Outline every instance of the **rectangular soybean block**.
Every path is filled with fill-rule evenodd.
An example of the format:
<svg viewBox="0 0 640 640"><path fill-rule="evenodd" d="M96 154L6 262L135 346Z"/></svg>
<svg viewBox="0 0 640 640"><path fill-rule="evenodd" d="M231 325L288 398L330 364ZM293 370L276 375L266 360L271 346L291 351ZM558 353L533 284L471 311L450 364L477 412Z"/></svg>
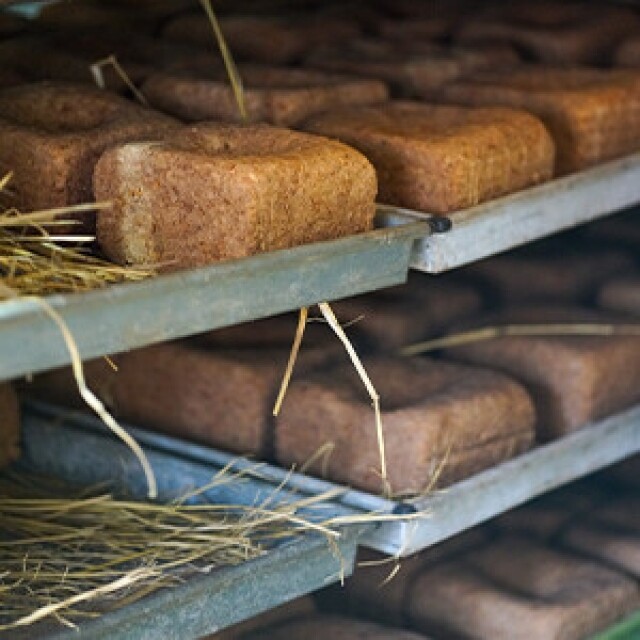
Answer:
<svg viewBox="0 0 640 640"><path fill-rule="evenodd" d="M577 336L540 335L536 336L507 336L463 345L446 351L452 358L502 371L516 379L528 389L536 405L538 438L543 441L557 438L581 428L587 424L628 408L640 400L640 388L637 383L640 372L640 340L635 336ZM624 317L577 307L551 306L524 307L510 309L478 319L474 324L478 327L513 325L545 325L606 324L624 322Z"/></svg>
<svg viewBox="0 0 640 640"><path fill-rule="evenodd" d="M155 264L166 270L198 266L357 233L371 229L375 212L376 179L374 170L363 155L343 144L315 136L267 126L240 126L207 124L182 130L161 143L120 145L105 153L98 163L94 176L96 198L113 202L113 207L98 214L98 241L109 258L121 264Z"/></svg>
<svg viewBox="0 0 640 640"><path fill-rule="evenodd" d="M288 349L206 350L182 343L167 343L113 356L119 371L114 371L105 361L97 360L86 364L85 373L88 384L115 415L134 424L242 454L268 455L272 447L272 409L287 362ZM69 368L36 376L30 390L32 394L54 402L83 407ZM322 365L320 355L314 352L309 360L302 350L293 377Z"/></svg>
<svg viewBox="0 0 640 640"><path fill-rule="evenodd" d="M442 214L472 206L484 201L536 184L550 178L553 170L554 154L553 142L545 128L538 119L525 112L509 109L472 109L407 102L394 102L385 105L355 109L336 110L313 118L305 125L308 130L324 135L335 137L355 147L365 154L376 168L380 189L379 199L383 202L437 214Z"/></svg>
<svg viewBox="0 0 640 640"><path fill-rule="evenodd" d="M390 351L427 338L447 328L452 323L456 323L473 316L481 310L483 303L481 295L477 289L462 281L449 279L445 276L434 277L410 274L408 283L369 294L338 301L332 305L337 317L344 323L354 323L349 329L350 338L358 344L375 351Z"/></svg>
<svg viewBox="0 0 640 640"><path fill-rule="evenodd" d="M383 102L389 97L385 84L377 80L363 79L309 70L252 65L240 67L240 72L243 82L244 104L248 122L262 122L280 126L294 126L313 115L335 107L373 104ZM208 63L206 69L191 69L187 62L186 69L154 74L145 81L141 90L152 106L187 121L218 120L229 122L241 122L243 118L239 111L235 96L223 69L212 73Z"/></svg>
<svg viewBox="0 0 640 640"><path fill-rule="evenodd" d="M445 486L513 456L527 449L533 440L534 411L529 397L520 385L497 373L440 361L378 357L363 363L380 395L389 482L393 494L422 493L437 477L439 486ZM276 424L276 458L283 464L304 463L315 457L309 471L320 475L326 467L327 478L375 493L381 491L379 451L371 402L352 366L344 365L292 383ZM318 458L317 453L323 449L327 455Z"/></svg>
<svg viewBox="0 0 640 640"><path fill-rule="evenodd" d="M415 582L408 601L408 607L412 626L425 633L431 633L436 637L453 637L468 640L529 640L533 637L548 640L580 640L607 627L634 609L638 601L638 591L635 583L622 575L588 563L580 573L581 582L561 579L566 570L566 563L582 563L550 552L553 562L540 565L555 578L560 577L561 587L550 597L531 596L525 582L531 575L527 572L517 583L525 586L513 590L501 584L470 563L478 552L474 552L464 559L443 564L422 573ZM537 558L529 560L521 555L511 555L503 572L514 575L521 573L521 564L528 568ZM520 553L528 552L529 548L521 548Z"/></svg>
<svg viewBox="0 0 640 640"><path fill-rule="evenodd" d="M575 68L531 67L512 71L481 72L472 77L451 83L442 88L439 99L443 101L478 106L490 105L525 109L540 117L550 132L556 144L556 174L567 174L640 150L640 77L632 72Z"/></svg>
<svg viewBox="0 0 640 640"><path fill-rule="evenodd" d="M60 207L93 201L92 177L94 166L105 149L114 144L132 140L156 140L178 125L172 118L145 108L109 92L88 85L57 82L43 82L14 87L0 91L0 168L3 174L12 170L10 206L26 211ZM85 229L93 230L93 217L88 215L81 218L85 223Z"/></svg>

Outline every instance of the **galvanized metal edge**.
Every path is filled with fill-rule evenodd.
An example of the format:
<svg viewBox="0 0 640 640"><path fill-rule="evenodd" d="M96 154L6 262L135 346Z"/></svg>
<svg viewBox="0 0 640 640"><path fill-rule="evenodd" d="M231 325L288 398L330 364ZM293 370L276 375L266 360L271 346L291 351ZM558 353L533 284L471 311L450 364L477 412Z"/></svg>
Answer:
<svg viewBox="0 0 640 640"><path fill-rule="evenodd" d="M273 485L282 485L295 495L315 495L337 489L345 490L324 508L335 509L335 515L359 513L410 514L409 518L380 523L368 530L361 540L361 544L385 553L402 557L415 553L504 512L548 491L619 461L640 451L640 405L584 427L575 433L535 449L512 460L471 477L447 489L424 498L397 502L337 485L333 483L299 474L268 464L259 467L260 479ZM132 430L141 443L191 459L223 466L232 463L235 468L242 469L254 463L212 449L140 430ZM56 410L39 403L29 403L32 410L46 413ZM83 418L82 427L96 428L94 418Z"/></svg>
<svg viewBox="0 0 640 640"><path fill-rule="evenodd" d="M412 268L430 273L440 273L484 258L580 224L605 216L640 202L640 154L635 154L501 198L449 215L453 227L446 233L429 235L417 243L411 261ZM434 216L416 211L380 204L378 211L379 222L388 226L405 223L409 219L428 220Z"/></svg>
<svg viewBox="0 0 640 640"><path fill-rule="evenodd" d="M322 301L332 300L405 282L414 239L428 232L428 224L413 221L406 225L390 229L383 229L333 241L312 244L194 270L159 276L142 282L117 285L83 294L50 296L47 300L63 317L76 341L83 359L124 351L149 344L272 315ZM70 363L69 354L58 329L37 303L29 299L2 301L0 310L0 379L8 379Z"/></svg>
<svg viewBox="0 0 640 640"><path fill-rule="evenodd" d="M353 527L344 531L333 545L318 534L308 535L283 545L258 558L233 567L225 567L204 575L196 575L185 580L181 585L159 591L135 603L107 613L100 617L71 629L48 625L38 625L0 636L17 640L29 640L33 638L44 640L158 640L187 640L215 632L347 577L353 572L358 538L365 527Z"/></svg>
<svg viewBox="0 0 640 640"><path fill-rule="evenodd" d="M324 536L307 534L268 551L264 556L235 567L226 567L205 575L192 575L179 586L157 592L136 603L106 614L96 620L83 623L76 629L62 629L56 624L40 625L0 636L15 639L35 637L62 640L81 638L151 639L160 638L196 638L223 628L350 575L353 570L357 541L372 525L358 524L340 530L340 537L330 543ZM63 411L24 409L22 468L57 477L74 484L87 485L106 485L120 493L139 498L146 496L146 484L137 460L127 448L104 429L100 431L90 419L68 419ZM160 498L169 500L208 483L223 466L191 459L178 450L171 453L145 445L145 452L157 476ZM290 503L301 499L300 492L261 479L257 466L256 474L249 473L240 481L219 484L203 494L206 499L224 504ZM314 507L298 512L309 518L320 520L336 515L347 515L355 512L330 502L324 508Z"/></svg>
<svg viewBox="0 0 640 640"><path fill-rule="evenodd" d="M478 474L431 496L410 501L417 511L428 513L428 517L414 521L383 524L364 538L362 544L390 554L404 556L412 554L474 526L546 492L621 460L640 451L640 405L585 427L570 435L537 448L512 460Z"/></svg>

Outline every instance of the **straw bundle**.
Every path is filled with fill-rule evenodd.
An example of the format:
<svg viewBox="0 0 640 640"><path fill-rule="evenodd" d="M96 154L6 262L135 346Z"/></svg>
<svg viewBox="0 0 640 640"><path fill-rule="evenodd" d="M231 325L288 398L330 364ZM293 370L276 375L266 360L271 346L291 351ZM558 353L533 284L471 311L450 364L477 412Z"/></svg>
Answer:
<svg viewBox="0 0 640 640"><path fill-rule="evenodd" d="M125 268L115 265L96 256L93 252L95 238L91 236L71 235L55 235L56 227L67 227L78 222L71 217L105 208L106 204L95 203L36 212L23 213L11 208L0 212L0 299L22 295L42 295L92 290L112 283L141 280L153 274L153 270ZM0 182L0 191L6 186L12 176L8 174Z"/></svg>
<svg viewBox="0 0 640 640"><path fill-rule="evenodd" d="M74 492L51 479L12 475L0 475L0 631L32 624L49 617L69 625L131 603L158 589L177 584L193 573L206 573L226 565L235 565L259 556L278 542L311 530L325 534L330 542L338 534L326 526L306 520L298 512L325 497L310 498L278 506L272 506L273 495L261 505L239 506L209 504L204 499L205 492L230 481L241 481L243 474L222 469L208 485L168 504L120 500L105 492Z"/></svg>

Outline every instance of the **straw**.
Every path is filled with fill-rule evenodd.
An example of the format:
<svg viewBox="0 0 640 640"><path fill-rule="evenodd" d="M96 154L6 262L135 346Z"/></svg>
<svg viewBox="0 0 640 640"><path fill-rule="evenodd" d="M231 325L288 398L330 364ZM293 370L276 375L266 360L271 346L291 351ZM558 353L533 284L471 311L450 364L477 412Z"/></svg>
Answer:
<svg viewBox="0 0 640 640"><path fill-rule="evenodd" d="M210 22L216 41L219 48L237 105L241 120L245 122L249 119L246 109L242 79L227 44L218 20L213 9L210 0L200 0L200 3L204 10Z"/></svg>
<svg viewBox="0 0 640 640"><path fill-rule="evenodd" d="M636 324L570 323L554 324L526 324L495 326L491 326L475 329L409 345L400 349L399 353L404 356L410 356L427 353L436 350L452 348L503 337L569 336L591 336L595 337L626 336L640 336L640 325Z"/></svg>
<svg viewBox="0 0 640 640"><path fill-rule="evenodd" d="M302 496L280 496L287 479L258 505L215 504L208 501L208 493L230 482L236 483L250 476L261 477L253 468L236 472L228 465L216 473L207 485L188 492L167 504L119 499L103 491L72 490L56 479L5 473L0 478L0 631L31 624L52 617L62 624L73 625L82 620L134 602L158 589L176 586L194 573L208 573L222 566L239 564L263 555L276 545L308 532L322 534L339 558L337 526L411 519L422 515L355 514L325 519L311 517L313 510L340 496L343 489L334 489L320 495Z"/></svg>
<svg viewBox="0 0 640 640"><path fill-rule="evenodd" d="M139 89L135 85L129 76L119 62L114 54L102 59L101 59L90 65L91 72L98 87L102 89L106 89L106 84L103 71L103 67L111 66L133 95L143 106L148 106L148 101Z"/></svg>
<svg viewBox="0 0 640 640"><path fill-rule="evenodd" d="M299 318L297 327L286 368L275 404L272 412L273 416L278 416L288 388L293 371L298 355L307 322L308 312L308 307L302 307L299 311Z"/></svg>
<svg viewBox="0 0 640 640"><path fill-rule="evenodd" d="M325 302L317 304L320 310L330 326L343 344L354 366L366 389L372 402L374 410L376 433L378 444L380 460L380 475L383 485L383 493L389 496L391 492L388 480L384 437L380 407L380 399L379 395L371 381L357 353L339 323L330 305Z"/></svg>

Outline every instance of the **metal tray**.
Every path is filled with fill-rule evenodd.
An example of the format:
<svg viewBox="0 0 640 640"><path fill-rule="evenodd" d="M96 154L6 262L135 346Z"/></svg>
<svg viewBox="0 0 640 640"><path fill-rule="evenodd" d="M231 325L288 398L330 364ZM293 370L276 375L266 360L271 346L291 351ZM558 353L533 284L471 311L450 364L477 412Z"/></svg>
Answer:
<svg viewBox="0 0 640 640"><path fill-rule="evenodd" d="M46 299L63 317L75 339L83 359L120 352L149 344L289 311L321 301L329 301L405 282L414 239L429 233L429 224L410 220L410 223L391 229L382 229L332 241L306 245L193 270L164 275L140 282L116 285L82 294L52 296ZM0 381L68 364L70 357L59 330L38 304L28 299L5 300L0 306Z"/></svg>
<svg viewBox="0 0 640 640"><path fill-rule="evenodd" d="M353 572L357 541L368 526L358 525L343 529L335 547L319 534L305 534L275 547L265 555L237 566L221 568L210 573L189 578L177 587L161 590L135 603L107 613L97 619L81 623L77 629L69 629L55 623L46 623L0 634L0 638L22 639L39 638L69 640L80 638L103 639L175 639L196 638L234 624L295 598L328 585ZM75 484L108 484L116 492L135 497L145 497L146 484L138 464L130 451L105 430L81 420L66 419L62 412L26 411L23 424L23 456L18 467L57 477ZM157 476L161 498L170 499L205 484L221 469L220 465L194 460L177 448L173 455L146 445L145 450ZM207 498L221 503L252 504L274 494L274 484L261 481L257 475L237 482L219 486L205 494ZM301 497L293 490L280 487L274 502L292 501ZM326 510L309 510L308 517L323 518L336 512L336 504ZM352 512L338 505L340 513Z"/></svg>
<svg viewBox="0 0 640 640"><path fill-rule="evenodd" d="M439 273L461 266L607 215L640 202L640 154L635 154L504 197L451 214L452 229L446 233L426 236L417 244L411 260L411 268L430 273ZM389 206L379 206L378 217L381 225L405 224L409 220L428 220L434 216L412 210Z"/></svg>
<svg viewBox="0 0 640 640"><path fill-rule="evenodd" d="M386 522L371 526L363 534L360 543L374 549L402 557L413 554L502 513L546 492L608 466L640 451L640 404L628 410L589 425L559 440L537 447L531 451L427 497L400 502L395 502L375 495L347 489L325 507L336 516L356 513L411 514L410 518ZM205 464L221 466L229 464L240 470L256 464L210 448L137 429L131 429L139 442L157 452L166 452ZM259 470L261 481L276 486L286 483L285 488L294 495L318 495L340 488L335 484L265 464ZM31 403L32 411L25 420L27 431L34 420L50 424L53 416L59 415L57 410L41 403ZM86 416L80 419L84 428L93 431L100 428L96 419ZM78 465L85 465L79 453L69 455L73 469L65 473L76 473ZM236 492L232 498L250 502L252 489L246 494L242 488L232 489ZM42 450L40 457L47 456L48 442L39 435L38 448ZM425 517L415 518L417 512L423 512ZM50 464L60 464L54 458Z"/></svg>

